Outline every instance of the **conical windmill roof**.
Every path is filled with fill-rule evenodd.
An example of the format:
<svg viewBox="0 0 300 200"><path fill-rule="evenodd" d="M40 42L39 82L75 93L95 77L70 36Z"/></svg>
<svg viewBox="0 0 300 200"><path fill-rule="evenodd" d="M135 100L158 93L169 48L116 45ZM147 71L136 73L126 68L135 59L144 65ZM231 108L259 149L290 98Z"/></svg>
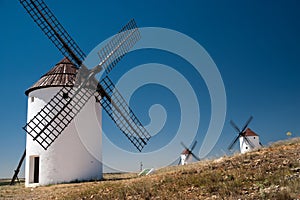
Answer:
<svg viewBox="0 0 300 200"><path fill-rule="evenodd" d="M244 136L258 136L256 133L249 128L248 127L244 133Z"/></svg>
<svg viewBox="0 0 300 200"><path fill-rule="evenodd" d="M35 90L42 88L52 87L67 86L73 86L75 81L76 74L78 69L69 59L65 57L58 63L48 72L41 77L37 82L28 89L25 92L26 95Z"/></svg>
<svg viewBox="0 0 300 200"><path fill-rule="evenodd" d="M183 155L190 154L190 151L188 149L184 149L181 154Z"/></svg>

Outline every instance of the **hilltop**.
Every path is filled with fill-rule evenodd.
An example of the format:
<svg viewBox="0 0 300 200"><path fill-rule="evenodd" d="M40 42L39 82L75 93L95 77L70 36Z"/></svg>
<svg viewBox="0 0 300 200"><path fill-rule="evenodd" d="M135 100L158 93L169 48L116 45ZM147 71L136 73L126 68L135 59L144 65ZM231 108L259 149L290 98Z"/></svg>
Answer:
<svg viewBox="0 0 300 200"><path fill-rule="evenodd" d="M290 140L278 142L269 146L243 155L237 154L229 157L225 156L215 160L202 161L184 166L176 166L163 168L157 171L152 175L144 177L139 177L135 174L125 174L105 175L105 181L64 184L33 188L24 188L24 184L14 186L0 185L0 199L239 199L300 199L300 138L295 138Z"/></svg>

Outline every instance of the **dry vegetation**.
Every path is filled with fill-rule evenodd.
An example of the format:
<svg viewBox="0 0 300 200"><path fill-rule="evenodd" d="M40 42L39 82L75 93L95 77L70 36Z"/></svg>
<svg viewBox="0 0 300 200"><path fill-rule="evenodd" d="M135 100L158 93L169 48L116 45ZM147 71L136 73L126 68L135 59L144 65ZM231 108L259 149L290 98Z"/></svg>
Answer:
<svg viewBox="0 0 300 200"><path fill-rule="evenodd" d="M169 167L158 170L155 174L145 177L139 177L135 174L109 174L105 175L105 181L64 184L33 188L25 188L23 184L12 186L6 185L5 179L0 186L0 199L240 199L300 199L300 138L294 139L274 144L267 148L262 149L242 155L235 155L231 157L223 157L219 159L210 161L203 161L185 166L175 167Z"/></svg>

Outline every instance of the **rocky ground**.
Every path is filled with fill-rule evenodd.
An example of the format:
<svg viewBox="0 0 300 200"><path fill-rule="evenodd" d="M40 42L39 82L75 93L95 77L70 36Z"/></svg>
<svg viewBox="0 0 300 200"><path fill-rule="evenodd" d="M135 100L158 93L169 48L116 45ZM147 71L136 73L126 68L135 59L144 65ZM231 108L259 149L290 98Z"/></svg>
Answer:
<svg viewBox="0 0 300 200"><path fill-rule="evenodd" d="M202 161L184 166L169 167L157 170L155 174L145 177L139 177L135 174L110 175L106 175L104 181L65 184L55 185L33 188L25 188L24 184L9 186L4 180L0 186L0 199L177 199L283 199L300 199L300 138L295 138L288 141L282 141L272 145L243 155L239 154L229 157L224 157L214 160Z"/></svg>

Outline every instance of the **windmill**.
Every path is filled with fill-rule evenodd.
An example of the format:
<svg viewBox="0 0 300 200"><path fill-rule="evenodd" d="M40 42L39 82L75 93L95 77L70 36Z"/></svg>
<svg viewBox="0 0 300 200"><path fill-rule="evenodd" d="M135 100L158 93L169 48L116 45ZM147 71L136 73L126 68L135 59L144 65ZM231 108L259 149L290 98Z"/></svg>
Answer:
<svg viewBox="0 0 300 200"><path fill-rule="evenodd" d="M240 130L238 126L231 120L230 123L234 129L235 129L238 134L237 135L231 144L229 145L228 149L231 150L239 138L240 146L240 152L243 153L253 150L253 149L261 147L262 145L259 140L259 136L253 131L249 128L247 128L250 122L251 122L253 118L251 115L250 117L246 122L242 129Z"/></svg>
<svg viewBox="0 0 300 200"><path fill-rule="evenodd" d="M197 160L200 161L200 158L199 158L192 152L194 149L197 143L197 141L195 141L191 147L191 148L186 147L182 141L181 144L184 148L184 149L181 154L180 157L178 165L185 165L187 164L189 160L191 155Z"/></svg>
<svg viewBox="0 0 300 200"><path fill-rule="evenodd" d="M89 130L88 137L92 136L100 140L96 142L91 138L89 142L96 146L101 144L101 137L97 137L102 130L95 130L99 128L99 124L92 127L89 126L89 115L92 110L96 108L96 117L101 118L101 108L103 108L113 121L135 147L140 152L146 144L151 136L131 110L108 76L110 72L136 42L140 39L140 35L134 19L130 20L98 53L100 60L98 65L91 69L87 68L84 63L86 55L70 36L50 10L43 0L20 0L20 2L27 12L44 33L65 57L65 58L39 80L36 87L34 86L27 90L28 103L38 104L39 111L36 107L29 112L29 105L27 123L23 128L27 134L27 142L26 149L12 179L11 184L13 184L18 175L19 169L26 155L25 178L25 185L30 186L31 183L42 185L76 180L98 178L102 178L102 165L101 160L94 158L78 140L78 136L71 131L81 127L74 127L74 122L76 118L82 119L86 122L83 128ZM94 76L105 69L105 77L98 82ZM66 152L67 157L60 156Z"/></svg>

